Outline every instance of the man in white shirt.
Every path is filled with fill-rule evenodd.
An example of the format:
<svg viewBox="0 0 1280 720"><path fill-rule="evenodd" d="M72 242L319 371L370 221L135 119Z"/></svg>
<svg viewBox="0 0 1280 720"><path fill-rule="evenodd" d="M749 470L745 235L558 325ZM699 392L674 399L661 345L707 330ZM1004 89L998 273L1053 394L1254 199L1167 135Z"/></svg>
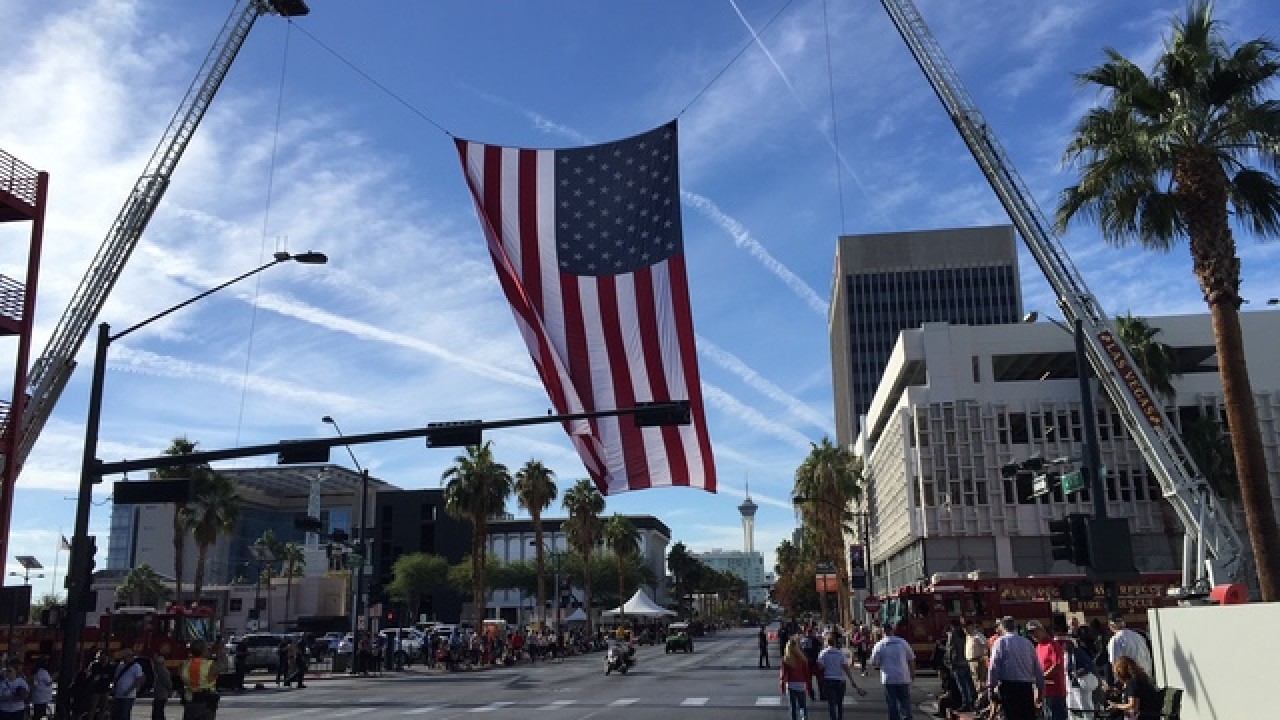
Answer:
<svg viewBox="0 0 1280 720"><path fill-rule="evenodd" d="M1110 618L1110 624L1113 634L1108 643L1108 660L1113 666L1120 657L1129 657L1142 668L1149 677L1153 674L1153 660L1145 638L1136 632L1127 628L1124 619L1117 615Z"/></svg>
<svg viewBox="0 0 1280 720"><path fill-rule="evenodd" d="M13 663L6 660L4 664L3 677L0 681L0 720L21 720L25 717L29 688L26 682L17 671L16 667Z"/></svg>
<svg viewBox="0 0 1280 720"><path fill-rule="evenodd" d="M110 707L111 720L129 720L131 716L136 697L144 678L144 673L139 663L135 661L132 649L126 648L121 651L120 660L115 670L111 694L112 699Z"/></svg>
<svg viewBox="0 0 1280 720"><path fill-rule="evenodd" d="M34 676L30 694L30 698L33 708L31 716L37 720L45 717L49 706L53 701L53 680L46 667L45 662L40 662Z"/></svg>
<svg viewBox="0 0 1280 720"><path fill-rule="evenodd" d="M880 669L882 682L889 712L889 720L912 720L912 705L910 697L910 685L914 680L916 669L916 658L909 643L894 635L894 627L888 623L885 627L885 636L874 645L868 662Z"/></svg>

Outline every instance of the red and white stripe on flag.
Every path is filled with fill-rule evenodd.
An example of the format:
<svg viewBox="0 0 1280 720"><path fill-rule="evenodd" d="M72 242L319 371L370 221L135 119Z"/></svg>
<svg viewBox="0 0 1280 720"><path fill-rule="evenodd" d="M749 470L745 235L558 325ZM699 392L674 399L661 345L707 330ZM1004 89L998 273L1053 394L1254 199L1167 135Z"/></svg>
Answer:
<svg viewBox="0 0 1280 720"><path fill-rule="evenodd" d="M716 492L716 477L700 387L689 294L680 231L675 122L647 133L612 143L564 150L511 148L457 140L457 148L500 282L537 370L557 412L564 414L629 408L640 402L691 401L690 425L640 428L632 416L610 417L566 423L566 429L592 479L604 494L662 486L688 486Z"/></svg>

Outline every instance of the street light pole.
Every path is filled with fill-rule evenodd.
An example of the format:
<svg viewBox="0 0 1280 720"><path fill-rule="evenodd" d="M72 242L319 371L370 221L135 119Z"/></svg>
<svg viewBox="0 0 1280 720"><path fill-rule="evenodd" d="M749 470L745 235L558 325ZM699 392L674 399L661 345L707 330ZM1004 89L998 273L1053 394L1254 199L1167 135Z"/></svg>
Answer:
<svg viewBox="0 0 1280 720"><path fill-rule="evenodd" d="M97 548L88 532L92 500L93 486L102 481L101 462L97 457L107 353L110 344L170 314L229 286L276 265L292 260L305 264L325 264L328 258L323 253L309 252L296 255L278 251L272 260L175 305L113 335L107 322L98 326L88 408L72 545L66 579L67 607L58 688L70 688L76 676L76 660L88 610L87 604L92 578L92 564ZM57 699L56 714L58 718L70 717L69 693L60 692Z"/></svg>
<svg viewBox="0 0 1280 720"><path fill-rule="evenodd" d="M367 561L366 522L369 473L359 462L349 444L345 444L346 449L354 465L361 475L361 490L359 506L359 521L358 530L360 551L356 569L356 578L354 583L351 622L353 640L358 644L359 640L358 623L364 609L363 597L364 589L364 568ZM339 437L346 438L333 416L325 415L321 421L332 426ZM353 662L351 673L356 674L356 668ZM366 630L370 630L368 622L366 618Z"/></svg>

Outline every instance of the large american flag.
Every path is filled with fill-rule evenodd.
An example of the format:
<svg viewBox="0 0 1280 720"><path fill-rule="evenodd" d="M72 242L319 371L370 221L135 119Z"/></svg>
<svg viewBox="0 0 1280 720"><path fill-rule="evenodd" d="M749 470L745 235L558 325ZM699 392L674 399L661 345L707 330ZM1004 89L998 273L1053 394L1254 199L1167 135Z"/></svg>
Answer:
<svg viewBox="0 0 1280 720"><path fill-rule="evenodd" d="M640 428L631 415L570 422L566 428L589 474L604 494L662 486L689 486L715 492L716 477L701 395L681 230L676 122L625 140L572 149L521 149L457 140L457 147L499 279L540 376L558 413L581 413L634 407L637 402L691 401L690 425Z"/></svg>

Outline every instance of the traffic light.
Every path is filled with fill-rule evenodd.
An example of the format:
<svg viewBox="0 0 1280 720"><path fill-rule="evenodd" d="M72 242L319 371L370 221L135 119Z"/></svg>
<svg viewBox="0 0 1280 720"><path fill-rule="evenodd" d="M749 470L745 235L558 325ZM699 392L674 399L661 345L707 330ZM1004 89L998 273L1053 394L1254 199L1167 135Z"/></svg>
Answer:
<svg viewBox="0 0 1280 720"><path fill-rule="evenodd" d="M1090 567L1094 572L1095 576L1103 579L1131 577L1136 572L1131 535L1127 518L1121 517L1087 518Z"/></svg>
<svg viewBox="0 0 1280 720"><path fill-rule="evenodd" d="M1086 567L1091 566L1088 517L1080 513L1072 513L1061 519L1049 521L1051 553L1054 560L1068 560L1074 564Z"/></svg>

